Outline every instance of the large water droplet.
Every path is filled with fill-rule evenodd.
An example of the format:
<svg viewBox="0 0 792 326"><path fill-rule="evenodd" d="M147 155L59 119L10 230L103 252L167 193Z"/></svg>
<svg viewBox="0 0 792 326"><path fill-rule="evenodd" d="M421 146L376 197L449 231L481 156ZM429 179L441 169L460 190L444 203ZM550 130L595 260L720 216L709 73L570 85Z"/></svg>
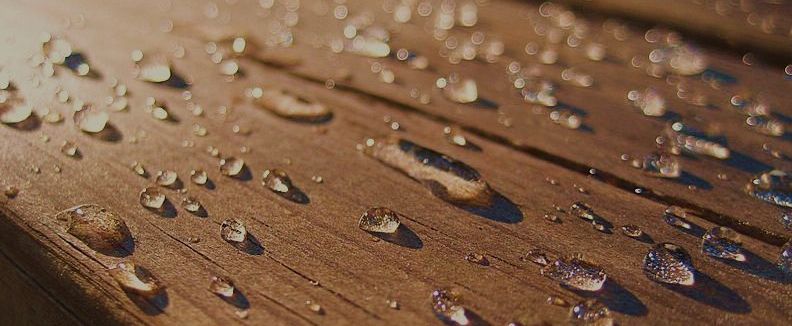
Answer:
<svg viewBox="0 0 792 326"><path fill-rule="evenodd" d="M739 236L734 230L726 227L714 227L705 233L702 238L702 251L706 254L715 257L740 261L745 261L746 257L742 252Z"/></svg>
<svg viewBox="0 0 792 326"><path fill-rule="evenodd" d="M234 157L227 157L219 161L220 171L222 175L233 177L238 176L243 170L245 164L244 160Z"/></svg>
<svg viewBox="0 0 792 326"><path fill-rule="evenodd" d="M132 236L124 220L113 213L100 206L91 204L77 206L61 211L55 215L56 219L64 224L67 232L84 243L90 248L103 253L115 255L127 255L131 253L133 242Z"/></svg>
<svg viewBox="0 0 792 326"><path fill-rule="evenodd" d="M159 185L165 187L178 188L179 184L178 174L174 171L170 170L164 170L162 171L158 171L156 175L155 182Z"/></svg>
<svg viewBox="0 0 792 326"><path fill-rule="evenodd" d="M607 274L599 267L593 264L578 258L572 257L567 257L558 259L552 263L547 265L541 269L541 274L564 285L581 290L588 291L597 291L601 289L607 278Z"/></svg>
<svg viewBox="0 0 792 326"><path fill-rule="evenodd" d="M249 93L255 104L279 116L293 120L311 122L323 122L332 118L332 112L328 107L323 104L292 93L285 90L272 89L252 88Z"/></svg>
<svg viewBox="0 0 792 326"><path fill-rule="evenodd" d="M695 270L692 264L691 257L685 249L672 243L661 243L654 246L646 255L643 262L643 270L645 275L650 279L657 282L684 285L693 285L695 280L694 276Z"/></svg>
<svg viewBox="0 0 792 326"><path fill-rule="evenodd" d="M400 225L399 214L387 208L381 207L367 209L359 220L359 227L367 232L390 233L395 233Z"/></svg>
<svg viewBox="0 0 792 326"><path fill-rule="evenodd" d="M472 322L468 317L468 313L465 307L461 305L461 296L457 293L451 290L443 289L439 289L432 292L431 297L432 305L432 309L438 319L450 325L468 325Z"/></svg>
<svg viewBox="0 0 792 326"><path fill-rule="evenodd" d="M30 105L21 103L12 99L7 98L5 94L1 93L6 91L0 91L0 122L7 124L14 124L22 122L28 119L32 115L33 109Z"/></svg>
<svg viewBox="0 0 792 326"><path fill-rule="evenodd" d="M781 206L792 207L792 178L785 171L777 170L772 170L756 176L747 184L745 189L747 193L756 198Z"/></svg>
<svg viewBox="0 0 792 326"><path fill-rule="evenodd" d="M481 177L476 170L462 162L409 141L393 137L379 141L370 140L365 149L365 153L423 183L435 195L449 202L482 207L488 206L492 203L494 193L489 186Z"/></svg>
<svg viewBox="0 0 792 326"><path fill-rule="evenodd" d="M109 274L114 278L124 291L136 294L148 299L154 298L164 291L165 287L160 281L144 268L137 266L131 262L121 262L115 267L109 270Z"/></svg>

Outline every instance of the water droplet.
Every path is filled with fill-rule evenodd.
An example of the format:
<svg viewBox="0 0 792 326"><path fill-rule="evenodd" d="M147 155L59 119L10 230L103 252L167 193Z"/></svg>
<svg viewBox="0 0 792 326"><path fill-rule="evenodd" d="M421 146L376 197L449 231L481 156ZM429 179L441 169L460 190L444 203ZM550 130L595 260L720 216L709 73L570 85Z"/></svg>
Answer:
<svg viewBox="0 0 792 326"><path fill-rule="evenodd" d="M193 170L190 172L191 180L194 183L199 185L203 185L207 183L208 179L208 177L207 173L203 170L198 169L200 170Z"/></svg>
<svg viewBox="0 0 792 326"><path fill-rule="evenodd" d="M319 315L323 315L325 312L322 306L308 299L305 303L307 308L314 313Z"/></svg>
<svg viewBox="0 0 792 326"><path fill-rule="evenodd" d="M74 112L73 120L80 130L87 133L98 133L104 130L109 120L109 115L107 112L97 109L91 105L86 105L81 110Z"/></svg>
<svg viewBox="0 0 792 326"><path fill-rule="evenodd" d="M753 130L759 133L766 135L778 137L783 136L785 132L785 126L783 122L777 119L771 118L767 116L753 116L746 118L746 124Z"/></svg>
<svg viewBox="0 0 792 326"><path fill-rule="evenodd" d="M546 255L542 250L538 249L530 249L522 258L521 256L522 260L527 260L542 266L546 266L548 264L548 260Z"/></svg>
<svg viewBox="0 0 792 326"><path fill-rule="evenodd" d="M255 88L250 91L251 97L256 105L265 109L274 114L291 120L311 122L323 122L332 118L332 112L328 107L323 104L284 90Z"/></svg>
<svg viewBox="0 0 792 326"><path fill-rule="evenodd" d="M786 210L781 214L780 221L786 230L792 230L792 210Z"/></svg>
<svg viewBox="0 0 792 326"><path fill-rule="evenodd" d="M132 53L132 58L135 63L136 71L136 77L141 80L154 83L162 83L171 79L172 75L170 64L164 56L144 56L140 50L137 50Z"/></svg>
<svg viewBox="0 0 792 326"><path fill-rule="evenodd" d="M122 288L125 291L136 294L148 299L156 297L165 290L165 286L155 277L149 272L143 268L138 266L131 262L120 262L113 268L109 270L109 273Z"/></svg>
<svg viewBox="0 0 792 326"><path fill-rule="evenodd" d="M686 219L687 215L685 210L680 207L676 206L670 206L666 208L663 214L663 218L666 223L672 226L687 229L691 229L692 226L688 223Z"/></svg>
<svg viewBox="0 0 792 326"><path fill-rule="evenodd" d="M739 236L734 230L726 227L714 227L705 233L702 238L702 251L709 256L740 261L745 261L746 257L742 252Z"/></svg>
<svg viewBox="0 0 792 326"><path fill-rule="evenodd" d="M592 221L596 219L596 215L593 210L588 204L581 202L576 202L571 205L570 210L571 214L580 218L588 221Z"/></svg>
<svg viewBox="0 0 792 326"><path fill-rule="evenodd" d="M64 223L65 231L84 243L90 248L103 253L128 255L131 249L132 237L130 231L123 220L115 214L98 205L89 204L76 206L62 211L55 215L56 220Z"/></svg>
<svg viewBox="0 0 792 326"><path fill-rule="evenodd" d="M773 170L763 173L752 178L745 188L746 192L756 198L781 206L792 207L792 178L786 172L779 170Z"/></svg>
<svg viewBox="0 0 792 326"><path fill-rule="evenodd" d="M148 97L146 101L146 110L149 111L153 118L160 120L166 120L170 119L170 114L167 107L163 104L158 102L157 100L152 97Z"/></svg>
<svg viewBox="0 0 792 326"><path fill-rule="evenodd" d="M648 252L643 261L643 270L645 275L650 279L657 282L684 285L689 286L694 284L694 269L691 258L687 251L681 247L671 243L661 243L656 245Z"/></svg>
<svg viewBox="0 0 792 326"><path fill-rule="evenodd" d="M32 114L33 108L26 104L18 103L18 101L7 97L7 95L2 93L6 91L0 91L0 122L7 124L14 124L22 122L29 118Z"/></svg>
<svg viewBox="0 0 792 326"><path fill-rule="evenodd" d="M166 170L162 171L158 171L156 175L155 180L156 184L165 187L178 188L179 184L178 180L178 176L176 172L171 170Z"/></svg>
<svg viewBox="0 0 792 326"><path fill-rule="evenodd" d="M243 222L239 220L235 219L228 219L223 221L221 227L221 235L222 239L228 242L233 243L243 243L247 237L247 233L246 228Z"/></svg>
<svg viewBox="0 0 792 326"><path fill-rule="evenodd" d="M192 196L188 196L182 199L182 207L186 210L192 213L197 213L202 209L202 205L198 199L196 197Z"/></svg>
<svg viewBox="0 0 792 326"><path fill-rule="evenodd" d="M588 291L597 291L601 289L607 278L607 274L599 267L593 264L578 258L572 257L567 257L558 259L552 263L545 266L540 270L542 275L568 286L581 290Z"/></svg>
<svg viewBox="0 0 792 326"><path fill-rule="evenodd" d="M551 213L545 213L543 216L544 220L554 223L561 223L561 219L555 214Z"/></svg>
<svg viewBox="0 0 792 326"><path fill-rule="evenodd" d="M727 159L730 155L730 150L726 147L718 143L705 139L701 133L692 129L680 122L676 122L666 127L666 134L673 151L677 152L684 150L694 154L699 154L706 155L720 159Z"/></svg>
<svg viewBox="0 0 792 326"><path fill-rule="evenodd" d="M376 141L371 139L367 142L364 152L385 164L396 169L421 182L436 196L450 202L481 207L486 207L490 205L494 197L494 193L489 186L481 177L476 170L462 162L445 155L403 139L392 137L385 140Z"/></svg>
<svg viewBox="0 0 792 326"><path fill-rule="evenodd" d="M792 241L788 241L782 248L781 254L779 256L777 263L778 268L782 271L788 275L792 275Z"/></svg>
<svg viewBox="0 0 792 326"><path fill-rule="evenodd" d="M359 227L367 232L390 233L396 232L400 225L400 219L397 213L387 208L381 207L367 209L359 220Z"/></svg>
<svg viewBox="0 0 792 326"><path fill-rule="evenodd" d="M323 177L319 176L312 176L311 178L315 183L319 183L319 184L323 183L324 180Z"/></svg>
<svg viewBox="0 0 792 326"><path fill-rule="evenodd" d="M643 235L643 231L637 225L629 224L628 224L621 227L622 231L623 234L629 237L634 238L638 238L642 236Z"/></svg>
<svg viewBox="0 0 792 326"><path fill-rule="evenodd" d="M4 194L7 198L12 199L16 197L19 193L19 189L16 187L12 185L8 185L10 186L6 186L4 190Z"/></svg>
<svg viewBox="0 0 792 326"><path fill-rule="evenodd" d="M548 296L547 300L546 298L546 303L549 304L562 307L568 307L571 305L566 300L560 297L556 296Z"/></svg>
<svg viewBox="0 0 792 326"><path fill-rule="evenodd" d="M659 117L662 116L666 113L666 105L665 100L659 92L652 88L648 88L643 91L633 90L629 92L627 97L634 107L639 108L645 116Z"/></svg>
<svg viewBox="0 0 792 326"><path fill-rule="evenodd" d="M130 169L136 174L143 177L147 177L147 172L144 167L140 162L134 161L130 164Z"/></svg>
<svg viewBox="0 0 792 326"><path fill-rule="evenodd" d="M484 266L489 266L490 263L487 257L481 254L474 252L470 252L463 258L467 261L476 264Z"/></svg>
<svg viewBox="0 0 792 326"><path fill-rule="evenodd" d="M470 324L470 319L467 317L468 313L465 307L461 305L461 296L454 291L445 289L437 289L431 293L432 309L438 319L450 325L466 325Z"/></svg>
<svg viewBox="0 0 792 326"><path fill-rule="evenodd" d="M608 326L615 325L608 308L594 299L587 299L576 304L570 308L569 315L570 319L574 322L581 323L585 325Z"/></svg>
<svg viewBox="0 0 792 326"><path fill-rule="evenodd" d="M140 201L141 205L147 208L158 210L162 208L166 200L166 196L156 187L146 187L141 191L140 196Z"/></svg>
<svg viewBox="0 0 792 326"><path fill-rule="evenodd" d="M219 161L220 170L221 174L226 176L233 177L238 176L243 170L245 164L244 160L234 157L227 157Z"/></svg>
<svg viewBox="0 0 792 326"><path fill-rule="evenodd" d="M460 80L455 77L449 77L448 79L440 78L437 82L437 87L441 88L445 97L454 102L459 103L470 103L475 102L478 98L477 86L475 80L471 79L466 79Z"/></svg>
<svg viewBox="0 0 792 326"><path fill-rule="evenodd" d="M61 146L60 151L64 154L71 157L77 157L79 154L79 150L77 146L77 145L72 142L68 141L64 141Z"/></svg>
<svg viewBox="0 0 792 326"><path fill-rule="evenodd" d="M660 152L656 152L645 156L641 165L642 171L647 174L655 177L672 178L678 178L681 174L680 164L673 156Z"/></svg>
<svg viewBox="0 0 792 326"><path fill-rule="evenodd" d="M397 301L392 299L387 299L386 302L389 308L394 310L398 310L400 309L400 305Z"/></svg>
<svg viewBox="0 0 792 326"><path fill-rule="evenodd" d="M211 278L211 282L209 286L209 291L221 297L226 298L231 298L234 294L235 290L235 286L233 282L229 279L224 277L218 276L214 276Z"/></svg>
<svg viewBox="0 0 792 326"><path fill-rule="evenodd" d="M549 116L551 121L569 129L578 129L582 124L582 118L575 114L573 111L565 109L557 109L552 111L551 111Z"/></svg>
<svg viewBox="0 0 792 326"><path fill-rule="evenodd" d="M466 137L464 136L458 128L453 128L449 126L444 128L443 132L445 136L447 141L452 144L463 147L466 147L468 144Z"/></svg>

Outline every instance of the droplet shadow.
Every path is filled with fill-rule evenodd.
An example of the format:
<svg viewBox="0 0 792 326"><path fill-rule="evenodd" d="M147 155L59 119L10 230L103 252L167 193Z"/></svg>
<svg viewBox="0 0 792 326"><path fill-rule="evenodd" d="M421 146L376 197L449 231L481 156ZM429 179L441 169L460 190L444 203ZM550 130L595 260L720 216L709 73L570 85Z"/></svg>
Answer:
<svg viewBox="0 0 792 326"><path fill-rule="evenodd" d="M509 199L498 192L493 190L491 204L485 207L481 207L450 202L456 206L476 215L498 222L507 223L518 223L522 221L524 217L522 211Z"/></svg>
<svg viewBox="0 0 792 326"><path fill-rule="evenodd" d="M172 70L172 73L169 79L161 83L161 84L172 88L181 89L186 89L190 88L190 84L179 74L175 72L177 71Z"/></svg>
<svg viewBox="0 0 792 326"><path fill-rule="evenodd" d="M720 262L753 275L775 282L783 284L788 284L792 283L792 278L787 275L782 271L778 267L775 263L771 262L749 250L743 248L742 252L745 256L746 260L743 262L733 260L725 259L712 258Z"/></svg>
<svg viewBox="0 0 792 326"><path fill-rule="evenodd" d="M499 105L495 101L480 97L477 100L472 103L473 104L478 107L486 109L498 109Z"/></svg>
<svg viewBox="0 0 792 326"><path fill-rule="evenodd" d="M609 309L626 315L635 316L644 316L648 314L648 309L644 303L636 296L613 279L609 278L605 283L600 291L595 292L578 290L566 287L565 288L585 298L594 298L606 305Z"/></svg>
<svg viewBox="0 0 792 326"><path fill-rule="evenodd" d="M162 205L159 209L150 208L146 208L150 211L153 212L162 217L169 218L173 218L177 216L177 212L175 207L170 200L166 198Z"/></svg>
<svg viewBox="0 0 792 326"><path fill-rule="evenodd" d="M725 285L703 273L696 271L695 276L695 283L691 286L661 283L660 284L668 289L692 299L718 309L734 313L743 314L751 312L751 306L744 298Z"/></svg>
<svg viewBox="0 0 792 326"><path fill-rule="evenodd" d="M291 186L287 192L274 192L284 198L290 201L300 204L310 204L310 198L301 190L295 186Z"/></svg>
<svg viewBox="0 0 792 326"><path fill-rule="evenodd" d="M252 255L258 256L263 254L264 248L256 237L252 234L248 233L244 241L240 243L229 243L233 246L239 250L247 254Z"/></svg>
<svg viewBox="0 0 792 326"><path fill-rule="evenodd" d="M689 186L693 186L697 188L697 189L710 190L713 188L711 183L697 176L686 171L682 171L679 177L674 179L669 179L682 185Z"/></svg>
<svg viewBox="0 0 792 326"><path fill-rule="evenodd" d="M158 315L164 312L166 308L169 304L169 297L167 291L163 288L156 296L149 298L140 295L129 291L124 291L128 298L142 311L146 314L152 316Z"/></svg>
<svg viewBox="0 0 792 326"><path fill-rule="evenodd" d="M235 288L232 297L227 297L220 295L216 295L229 304L230 304L239 309L245 310L250 308L250 303L246 296L237 288Z"/></svg>
<svg viewBox="0 0 792 326"><path fill-rule="evenodd" d="M730 156L724 163L730 166L741 170L750 173L755 174L773 169L773 167L746 155L736 151L732 150Z"/></svg>
<svg viewBox="0 0 792 326"><path fill-rule="evenodd" d="M22 131L33 131L38 129L41 127L42 123L41 119L35 114L31 114L28 118L20 122L12 124L6 124L11 128Z"/></svg>
<svg viewBox="0 0 792 326"><path fill-rule="evenodd" d="M114 125L108 122L103 130L99 132L95 133L87 133L92 137L103 141L112 142L116 143L121 141L123 138L122 134L118 128Z"/></svg>
<svg viewBox="0 0 792 326"><path fill-rule="evenodd" d="M69 69L74 72L78 72L80 67L83 63L88 64L89 70L87 74L81 77L87 77L93 79L101 79L102 75L99 71L89 64L87 58L80 52L74 52L64 59L64 65Z"/></svg>
<svg viewBox="0 0 792 326"><path fill-rule="evenodd" d="M231 178L236 179L240 181L244 181L246 182L252 180L253 177L250 168L246 165L244 165L241 169L239 173L237 175L231 176ZM207 183L208 185L209 181L208 179Z"/></svg>
<svg viewBox="0 0 792 326"><path fill-rule="evenodd" d="M395 233L368 232L373 236L378 238L384 241L398 245L406 248L413 249L420 249L423 247L423 243L419 236L407 226L403 224L401 224Z"/></svg>
<svg viewBox="0 0 792 326"><path fill-rule="evenodd" d="M134 253L135 249L135 244L134 240L131 236L125 238L117 247L102 249L93 249L104 255L114 257L125 257L130 256ZM124 226L128 235L130 231Z"/></svg>

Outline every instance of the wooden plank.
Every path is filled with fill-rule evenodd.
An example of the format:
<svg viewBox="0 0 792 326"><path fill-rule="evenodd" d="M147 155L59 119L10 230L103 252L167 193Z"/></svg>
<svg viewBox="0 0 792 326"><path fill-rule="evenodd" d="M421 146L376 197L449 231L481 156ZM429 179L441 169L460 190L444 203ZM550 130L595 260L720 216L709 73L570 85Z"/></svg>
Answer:
<svg viewBox="0 0 792 326"><path fill-rule="evenodd" d="M543 305L548 294L559 295L573 301L585 295L564 289L537 273L535 265L519 260L528 249L540 247L557 256L580 252L609 272L608 287L596 296L609 305L621 323L676 324L693 322L780 323L789 319L789 289L771 265L779 249L747 237L744 246L753 253L750 265L731 264L708 258L698 251L700 233L690 236L660 222L664 206L475 135L468 136L482 151L473 152L447 144L441 134L444 125L385 102L291 77L279 70L244 61L245 79L225 84L202 52L203 42L155 33L157 18L139 20L146 8L124 8L124 17L112 16L113 6L86 2L42 7L30 3L8 12L9 31L60 30L52 22L83 12L91 29L60 31L88 54L94 68L107 78L115 76L130 86L130 111L111 114L111 122L121 135L120 141L110 142L83 135L69 122L58 125L41 124L35 131L0 128L5 183L22 188L18 197L2 201L4 220L9 222L12 238L56 256L48 260L68 265L73 271L62 278L60 287L80 290L111 318L126 323L164 324L265 323L297 324L328 323L430 323L429 292L438 287L455 286L461 289L471 308L493 325L517 319L529 324L542 321L561 323L568 311ZM434 198L418 183L357 152L354 146L368 137L393 133L382 121L385 115L402 124L403 136L456 157L477 168L498 191L515 203L525 216L521 223L507 224L478 216ZM119 259L98 254L44 222L61 209L88 202L100 204L124 216L137 241L132 259L151 270L168 285L169 304L161 311L145 305L137 307L103 270ZM640 272L640 262L650 245L617 234L605 235L567 214L560 225L546 223L540 216L554 205L565 206L583 199L616 227L629 223L640 225L656 242L672 241L689 249L699 272L699 285L690 290L674 290L649 281ZM197 194L209 213L207 218L194 217L178 207L176 218L164 218L142 208L137 202L139 190L153 182L137 176L127 168L132 159L144 163L151 172L168 168L179 172L191 194ZM153 51L166 49L178 40L188 55L173 66L195 83L190 89L193 101L206 108L206 117L191 117L180 91L131 80L128 56L132 49L147 46ZM316 99L334 108L334 119L320 127L289 122L233 98L252 85L285 88ZM383 241L374 242L354 225L360 212L373 205L384 205L405 213L405 223L420 239L421 246L404 247ZM15 68L21 89L31 103L47 104L66 114L68 109L41 95L59 83L75 97L98 103L108 94L106 82L75 77L60 69L56 80L45 79L35 88L23 77L29 69L17 64L4 64ZM307 206L289 202L256 184L263 168L283 167L311 199ZM260 255L243 254L219 239L219 222L229 217L242 218L265 248ZM249 299L251 311L247 320L235 318L234 308L205 291L210 275L229 274ZM216 170L217 160L204 152L209 144L245 159L255 180L237 180L221 176ZM149 94L169 104L177 123L155 121L141 107ZM195 168L207 169L216 188L208 189L190 184L186 177ZM41 260L27 261L23 269L32 277L58 280ZM36 40L16 37L10 63L23 61ZM83 155L79 161L59 153L60 140L75 140ZM463 260L464 255L472 251L487 254L493 266L484 268ZM322 304L326 314L316 315L304 306L307 299ZM195 122L210 130L206 137L197 137L191 132ZM63 301L72 311L90 311L82 302ZM232 132L235 123L254 130L248 137ZM3 246L20 255L19 242L4 240ZM705 229L715 225L692 215L690 220ZM396 298L402 308L392 311L384 301ZM33 12L52 19L23 20ZM220 105L231 106L231 114L217 114ZM317 185L309 180L317 174L326 181ZM169 191L168 197L177 205L179 194ZM555 178L561 186L549 185L544 178ZM194 141L194 147L182 147L183 139ZM115 25L133 27L125 31L108 28ZM37 175L29 171L34 164L42 170ZM247 153L236 152L242 145L252 149ZM41 142L41 133L50 136L50 142ZM190 237L202 239L197 244L186 241ZM575 185L587 189L587 194L580 193ZM54 164L63 170L55 174Z"/></svg>
<svg viewBox="0 0 792 326"><path fill-rule="evenodd" d="M428 71L412 70L393 59L373 60L348 54L316 53L314 41L340 37L344 24L324 15L308 19L294 29L312 33L323 26L337 26L333 29L324 28L330 36L317 36L288 48L268 48L266 56L291 57L300 64L288 68L290 72L321 82L333 78L336 85L348 87L427 113L428 117L458 123L470 131L541 157L563 163L569 168L584 173L594 167L606 179L625 189L641 188L644 195L665 203L674 203L697 211L710 220L733 227L770 243L781 245L789 238L778 221L780 210L775 206L763 203L747 196L743 190L748 179L755 174L773 168L789 169L789 161L775 159L764 150L764 144L785 154L791 150L789 143L784 140L752 133L744 125L744 117L733 110L728 103L732 95L748 91L753 94L761 91L768 96L771 107L783 117L787 116L788 86L780 69L761 66L744 67L731 58L705 50L713 70L735 78L740 82L713 89L697 77L680 77L698 92L708 97L713 109L699 108L672 96L677 92L663 80L648 77L640 70L632 68L629 63L633 56L646 57L652 47L643 42L639 31L632 32L629 41L618 41L601 30L596 39L604 44L612 56L603 63L589 63L579 50L558 46L563 66L538 66L545 78L559 82L558 99L583 111L588 132L566 130L550 122L546 112L535 114L510 85L504 71L511 60L536 65L536 59L522 54L522 46L529 40L543 44L543 39L533 34L517 33L531 28L528 20L521 18L508 20L496 19L507 12L530 12L537 9L529 4L498 2L483 8L479 25L491 28L492 34L506 43L506 53L495 66L475 61L453 65L437 55L441 45L423 30L428 21L417 16L411 24L382 23L395 30L391 43L393 48L420 49L419 54L429 57L434 69ZM661 180L643 175L619 159L622 153L640 157L654 149L654 141L666 126L667 120L643 117L627 104L626 93L632 89L642 89L655 86L666 97L672 112L667 118L682 118L702 130L715 130L726 137L733 154L729 160L684 157L680 159L686 175L678 181ZM500 81L479 85L479 94L500 105L499 114L491 110L453 103L443 98L433 86L437 78L455 71L482 79ZM253 29L255 10L245 10L239 5L222 9L239 18L219 25L226 30L245 32ZM559 83L562 67L578 67L594 76L595 87L581 88ZM366 67L376 62L383 64L395 73L398 83L386 84L379 82L378 76L363 69L341 69L350 74L344 79L337 78L339 67ZM208 29L190 25L201 13L183 14L188 16L182 24L185 35L194 35L196 30ZM409 94L413 88L432 95L432 103L422 104ZM506 116L514 125L508 129L499 123ZM363 5L348 5L355 12L367 12ZM602 20L591 19L590 26L601 26ZM380 22L384 15L375 10L370 10ZM457 32L458 39L470 36L468 32Z"/></svg>

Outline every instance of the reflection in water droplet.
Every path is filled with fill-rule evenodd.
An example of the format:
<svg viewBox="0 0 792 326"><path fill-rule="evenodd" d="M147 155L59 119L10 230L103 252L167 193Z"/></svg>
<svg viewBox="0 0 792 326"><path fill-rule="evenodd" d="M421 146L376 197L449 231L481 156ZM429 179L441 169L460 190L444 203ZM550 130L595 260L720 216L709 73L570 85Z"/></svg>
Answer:
<svg viewBox="0 0 792 326"><path fill-rule="evenodd" d="M702 251L709 256L740 261L745 261L746 257L742 252L741 244L738 233L728 227L715 227L704 233L702 241Z"/></svg>
<svg viewBox="0 0 792 326"><path fill-rule="evenodd" d="M165 286L155 277L147 271L131 262L120 262L116 267L109 269L109 273L124 290L141 296L150 299L155 297L165 290Z"/></svg>
<svg viewBox="0 0 792 326"><path fill-rule="evenodd" d="M395 212L387 208L381 207L367 209L359 220L359 227L367 232L390 233L396 232L400 225L399 215Z"/></svg>
<svg viewBox="0 0 792 326"><path fill-rule="evenodd" d="M792 207L792 178L785 171L777 170L773 170L763 173L752 178L750 182L746 185L745 189L747 193L754 197L780 206Z"/></svg>
<svg viewBox="0 0 792 326"><path fill-rule="evenodd" d="M645 275L650 279L657 282L684 285L694 285L694 268L692 264L691 257L685 249L672 243L661 243L654 246L645 256L643 262L643 270Z"/></svg>
<svg viewBox="0 0 792 326"><path fill-rule="evenodd" d="M94 250L107 253L121 253L129 251L132 240L132 236L124 220L115 214L98 205L88 204L73 207L62 211L56 214L55 218L64 224L66 232L78 239Z"/></svg>
<svg viewBox="0 0 792 326"><path fill-rule="evenodd" d="M461 296L457 293L451 290L443 289L437 289L431 293L432 309L438 319L450 325L466 325L470 324L470 320L468 317L468 313L465 307L461 305Z"/></svg>
<svg viewBox="0 0 792 326"><path fill-rule="evenodd" d="M255 104L279 116L297 121L314 122L323 122L329 120L332 116L332 111L322 103L316 102L292 93L285 90L254 88L248 91L249 97L252 98Z"/></svg>
<svg viewBox="0 0 792 326"><path fill-rule="evenodd" d="M562 284L568 286L581 290L588 291L597 291L601 289L607 278L607 274L599 267L591 263L585 261L578 258L573 258L566 257L558 259L552 263L547 265L541 269L541 274Z"/></svg>
<svg viewBox="0 0 792 326"><path fill-rule="evenodd" d="M140 196L140 202L142 206L152 209L157 210L162 208L165 202L166 197L158 188L154 187L146 187L141 191Z"/></svg>
<svg viewBox="0 0 792 326"><path fill-rule="evenodd" d="M223 221L221 227L221 238L226 241L232 243L243 243L247 237L247 233L246 228L243 222L239 220L235 219L228 219Z"/></svg>
<svg viewBox="0 0 792 326"><path fill-rule="evenodd" d="M398 170L419 181L432 191L434 195L449 202L482 207L488 207L492 202L494 193L489 186L481 177L476 170L460 161L403 139L393 137L385 140L376 141L371 139L367 142L364 152L385 164Z"/></svg>

